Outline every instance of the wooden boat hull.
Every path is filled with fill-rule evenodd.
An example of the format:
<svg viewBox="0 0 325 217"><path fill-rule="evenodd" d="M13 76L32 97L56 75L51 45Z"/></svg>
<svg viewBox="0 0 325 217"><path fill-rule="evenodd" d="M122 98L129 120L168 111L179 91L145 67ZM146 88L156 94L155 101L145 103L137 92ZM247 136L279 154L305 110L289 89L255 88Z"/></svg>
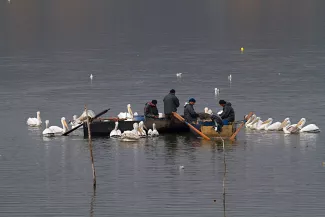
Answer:
<svg viewBox="0 0 325 217"><path fill-rule="evenodd" d="M156 128L160 134L169 133L189 132L189 128L183 123L176 119L170 119L172 120L162 118L160 119L148 119L144 121L144 125L145 125L147 129L152 129L152 126L154 122L156 124ZM114 129L115 125L115 121L95 120L91 123L91 128L90 126L92 136L109 136L110 132ZM131 130L133 129L133 125L134 123L138 123L141 121L119 121L119 123L118 127L122 132L127 130ZM84 124L83 129L84 133L84 137L88 137L88 131L87 124Z"/></svg>
<svg viewBox="0 0 325 217"><path fill-rule="evenodd" d="M153 122L156 124L156 128L160 134L171 133L175 133L190 132L189 127L184 124L177 119L174 118L170 119L166 119L163 118L159 119L147 119L143 122L147 129L152 129ZM203 122L199 122L199 125L196 126L196 128L209 137L220 137L220 136L224 138L229 137L236 131L236 126L235 124L223 126L221 134L215 132L214 127L214 122L210 121L205 121ZM114 128L115 126L115 121L98 119L99 120L94 120L91 124L91 135L94 137L107 137ZM119 128L122 132L128 130L133 130L133 123L138 123L141 121L119 121ZM88 137L88 131L87 124L84 124L83 129L84 133L84 137Z"/></svg>

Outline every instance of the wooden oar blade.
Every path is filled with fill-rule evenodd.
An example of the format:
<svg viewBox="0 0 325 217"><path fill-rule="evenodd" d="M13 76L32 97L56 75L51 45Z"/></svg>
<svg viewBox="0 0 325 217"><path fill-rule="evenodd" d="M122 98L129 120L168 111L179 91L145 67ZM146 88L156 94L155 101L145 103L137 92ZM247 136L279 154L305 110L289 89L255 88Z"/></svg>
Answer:
<svg viewBox="0 0 325 217"><path fill-rule="evenodd" d="M243 122L236 131L230 138L230 140L234 140L236 136L239 132L245 123L246 122ZM247 121L253 114L253 112L250 112L245 119Z"/></svg>
<svg viewBox="0 0 325 217"><path fill-rule="evenodd" d="M172 113L174 117L178 119L180 121L184 123L194 131L205 139L207 140L211 140L210 138L198 130L193 126L187 122L186 122L184 118L179 115L178 113L174 112Z"/></svg>

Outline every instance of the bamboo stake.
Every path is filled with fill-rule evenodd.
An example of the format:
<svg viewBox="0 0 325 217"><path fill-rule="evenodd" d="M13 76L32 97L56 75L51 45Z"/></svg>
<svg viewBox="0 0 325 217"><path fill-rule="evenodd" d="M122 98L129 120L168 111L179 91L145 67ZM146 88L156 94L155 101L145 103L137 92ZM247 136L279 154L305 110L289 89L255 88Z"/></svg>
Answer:
<svg viewBox="0 0 325 217"><path fill-rule="evenodd" d="M93 177L93 187L96 188L96 174L95 169L93 156L92 149L92 143L91 136L90 123L89 119L87 106L85 104L85 108L87 119L88 135L88 141L90 153L91 161L92 165Z"/></svg>

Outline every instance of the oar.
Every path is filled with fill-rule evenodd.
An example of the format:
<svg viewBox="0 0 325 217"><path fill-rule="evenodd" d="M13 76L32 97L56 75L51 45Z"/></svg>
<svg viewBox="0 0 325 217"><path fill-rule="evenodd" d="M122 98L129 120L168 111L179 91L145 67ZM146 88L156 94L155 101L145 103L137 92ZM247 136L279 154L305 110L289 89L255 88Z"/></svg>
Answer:
<svg viewBox="0 0 325 217"><path fill-rule="evenodd" d="M198 130L193 126L187 122L186 122L184 118L179 115L178 113L174 112L172 112L173 116L179 120L180 121L184 123L198 134L203 137L203 138L207 140L211 140L210 138Z"/></svg>
<svg viewBox="0 0 325 217"><path fill-rule="evenodd" d="M82 126L83 126L83 123L80 124L72 129L62 134L62 136L67 136L69 134ZM110 109L111 108L107 109L101 112L94 117L90 119L90 121L99 117L106 113L110 110Z"/></svg>
<svg viewBox="0 0 325 217"><path fill-rule="evenodd" d="M243 122L236 131L230 138L230 140L234 140L236 136L239 132L245 123L246 122ZM250 112L246 118L245 120L247 121L253 114L253 112Z"/></svg>

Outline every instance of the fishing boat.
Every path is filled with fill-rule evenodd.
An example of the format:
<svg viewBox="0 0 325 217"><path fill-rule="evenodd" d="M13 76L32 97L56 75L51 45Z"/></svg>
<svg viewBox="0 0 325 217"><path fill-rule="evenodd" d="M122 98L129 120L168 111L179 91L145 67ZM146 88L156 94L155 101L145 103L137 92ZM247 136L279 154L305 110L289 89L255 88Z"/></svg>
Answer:
<svg viewBox="0 0 325 217"><path fill-rule="evenodd" d="M157 130L159 134L174 133L183 133L190 132L190 128L187 125L175 118L169 119L164 118L154 119L146 119L142 116L130 121L131 120L126 120L98 118L93 120L90 125L90 131L92 136L97 137L105 137L109 136L110 132L115 128L115 121L118 121L118 126L119 130L124 131L133 129L133 124L138 123L143 120L144 124L147 129L151 129L154 122ZM219 137L228 138L235 132L236 128L236 124L227 125L223 126L222 131L219 135L214 129L214 122L210 120L205 120L203 121L199 121L197 127L201 132L210 137ZM86 122L83 127L84 137L88 137L88 130Z"/></svg>

